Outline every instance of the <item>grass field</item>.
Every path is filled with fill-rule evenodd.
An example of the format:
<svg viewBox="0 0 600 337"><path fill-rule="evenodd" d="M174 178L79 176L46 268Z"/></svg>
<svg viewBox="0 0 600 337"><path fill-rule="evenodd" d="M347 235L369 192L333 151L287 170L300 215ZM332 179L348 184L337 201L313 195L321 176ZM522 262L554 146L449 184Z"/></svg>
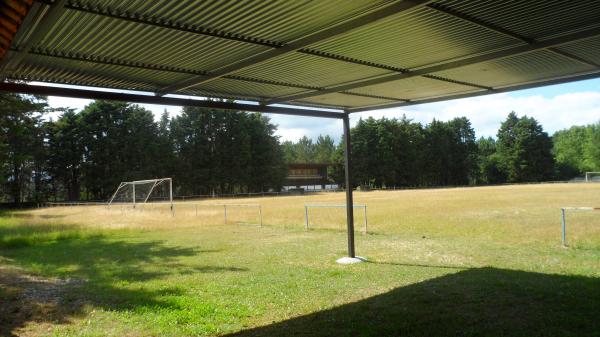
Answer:
<svg viewBox="0 0 600 337"><path fill-rule="evenodd" d="M0 220L0 336L189 336L216 335L239 336L564 336L600 336L600 212L568 213L569 249L560 246L560 206L600 206L600 184L549 184L493 187L369 192L356 192L354 202L368 205L369 235L359 233L363 213L357 213L356 251L369 259L368 263L346 266L334 262L346 254L346 235L343 229L344 209L311 209L311 230L304 231L304 203L343 203L343 193L320 194L308 196L194 201L176 205L173 217L164 205L147 206L143 211L99 206L61 207L2 213ZM224 224L222 207L211 204L261 204L264 226L259 228L257 208L229 207L228 224Z"/></svg>

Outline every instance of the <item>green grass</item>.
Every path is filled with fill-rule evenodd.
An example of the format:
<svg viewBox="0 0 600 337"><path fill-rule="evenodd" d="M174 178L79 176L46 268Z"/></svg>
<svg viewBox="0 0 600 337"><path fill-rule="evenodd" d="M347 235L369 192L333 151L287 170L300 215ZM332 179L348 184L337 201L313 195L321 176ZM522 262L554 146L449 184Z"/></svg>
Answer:
<svg viewBox="0 0 600 337"><path fill-rule="evenodd" d="M371 235L357 234L357 251L371 262L345 267L334 262L346 253L345 233L326 226L319 228L316 224L338 221L337 217L315 213L315 230L302 231L302 202L334 202L343 195L243 200L263 203L266 226L226 225L190 225L188 218L153 215L153 226L134 226L135 216L112 215L117 222L130 221L129 228L113 228L84 221L80 211L55 209L4 214L0 222L0 335L46 336L198 336L207 335L266 336L314 335L321 336L371 336L394 335L421 336L589 336L600 335L600 215L588 212L570 216L572 247L561 249L558 204L589 205L600 198L600 186L580 185L545 186L358 193L357 200L369 204Z"/></svg>

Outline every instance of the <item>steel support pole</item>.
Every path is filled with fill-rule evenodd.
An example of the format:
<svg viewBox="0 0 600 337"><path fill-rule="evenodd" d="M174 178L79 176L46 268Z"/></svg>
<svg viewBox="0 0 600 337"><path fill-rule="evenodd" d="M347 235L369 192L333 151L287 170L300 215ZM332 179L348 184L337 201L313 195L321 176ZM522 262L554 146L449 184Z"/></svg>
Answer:
<svg viewBox="0 0 600 337"><path fill-rule="evenodd" d="M349 115L345 114L343 118L343 126L344 132L343 136L344 142L345 176L346 198L347 222L348 248L348 256L355 259L354 225L353 206L352 184L351 177L352 172L351 169L351 153L350 134Z"/></svg>

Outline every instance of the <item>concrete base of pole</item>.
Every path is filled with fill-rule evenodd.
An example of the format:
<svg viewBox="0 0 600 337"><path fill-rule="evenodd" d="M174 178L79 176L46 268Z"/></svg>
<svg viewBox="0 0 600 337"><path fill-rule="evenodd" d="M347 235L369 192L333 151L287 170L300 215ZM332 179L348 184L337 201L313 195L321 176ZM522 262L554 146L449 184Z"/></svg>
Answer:
<svg viewBox="0 0 600 337"><path fill-rule="evenodd" d="M337 260L336 261L337 263L342 264L353 264L357 263L366 262L367 260L366 258L358 256L357 256L353 258L349 257L344 257Z"/></svg>

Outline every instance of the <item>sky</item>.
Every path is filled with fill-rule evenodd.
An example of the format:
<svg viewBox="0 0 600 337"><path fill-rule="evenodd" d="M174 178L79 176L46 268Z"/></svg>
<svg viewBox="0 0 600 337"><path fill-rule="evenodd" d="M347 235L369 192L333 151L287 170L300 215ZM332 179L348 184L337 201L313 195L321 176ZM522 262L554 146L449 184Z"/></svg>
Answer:
<svg viewBox="0 0 600 337"><path fill-rule="evenodd" d="M371 116L375 118L385 117L392 118L404 115L413 120L425 124L429 123L433 118L445 121L458 117L467 117L471 122L477 136L494 137L501 123L512 110L520 116L526 115L537 119L549 134L576 125L584 125L600 121L600 79L589 80L499 94L398 108L370 111L351 115L351 124L354 125L359 119ZM295 141L305 135L313 139L321 135L329 135L337 141L341 138L342 125L340 120L322 118L300 117L270 114L271 121L278 126L277 135L283 140ZM50 96L49 101L50 107L69 107L79 110L92 101L88 100ZM150 110L158 117L166 110L172 117L180 113L181 107L140 104Z"/></svg>

